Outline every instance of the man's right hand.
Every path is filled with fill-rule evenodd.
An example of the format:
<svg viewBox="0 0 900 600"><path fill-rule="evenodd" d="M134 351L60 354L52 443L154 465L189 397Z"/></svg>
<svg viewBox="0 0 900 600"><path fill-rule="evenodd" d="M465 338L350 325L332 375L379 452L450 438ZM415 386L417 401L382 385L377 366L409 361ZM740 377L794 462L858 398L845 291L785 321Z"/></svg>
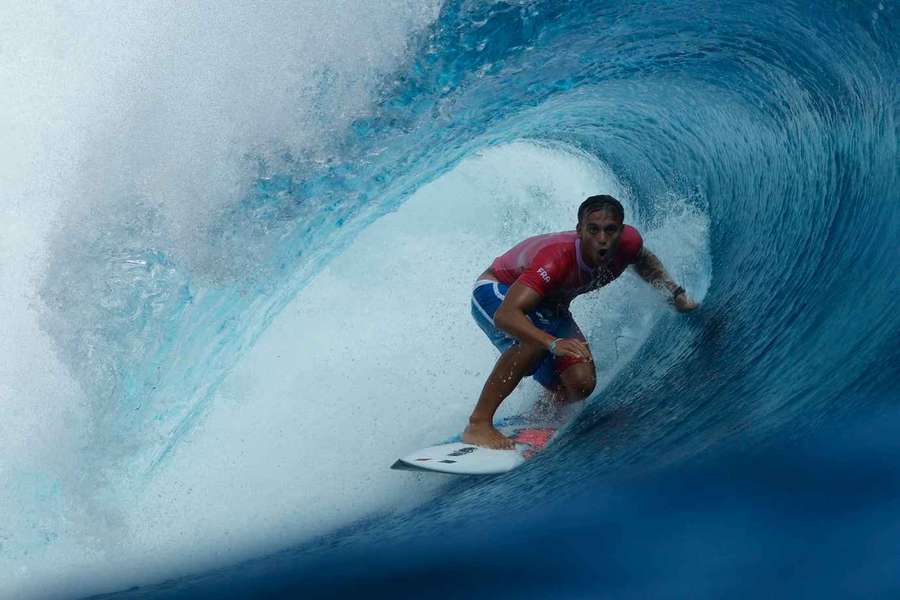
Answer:
<svg viewBox="0 0 900 600"><path fill-rule="evenodd" d="M588 345L586 341L576 338L565 338L556 342L554 355L581 359L585 361L593 361L592 356Z"/></svg>

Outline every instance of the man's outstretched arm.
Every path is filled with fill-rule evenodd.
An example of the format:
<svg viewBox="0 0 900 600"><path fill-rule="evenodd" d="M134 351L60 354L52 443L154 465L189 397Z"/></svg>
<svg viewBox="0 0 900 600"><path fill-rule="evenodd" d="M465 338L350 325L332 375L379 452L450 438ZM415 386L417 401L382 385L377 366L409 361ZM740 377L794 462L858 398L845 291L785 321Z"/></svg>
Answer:
<svg viewBox="0 0 900 600"><path fill-rule="evenodd" d="M684 290L669 276L661 262L651 251L643 247L634 265L635 271L646 281L655 287L666 290L673 295L673 303L678 312L687 312L696 309L698 304L690 299Z"/></svg>

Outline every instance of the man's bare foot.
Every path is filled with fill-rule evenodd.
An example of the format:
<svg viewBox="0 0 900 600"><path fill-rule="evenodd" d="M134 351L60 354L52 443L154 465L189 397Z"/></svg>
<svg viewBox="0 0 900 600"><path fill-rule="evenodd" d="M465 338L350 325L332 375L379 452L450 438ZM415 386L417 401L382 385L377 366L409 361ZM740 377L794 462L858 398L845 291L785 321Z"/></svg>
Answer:
<svg viewBox="0 0 900 600"><path fill-rule="evenodd" d="M463 434L462 438L463 442L479 446L496 449L514 449L516 445L514 441L504 436L489 423L470 423Z"/></svg>

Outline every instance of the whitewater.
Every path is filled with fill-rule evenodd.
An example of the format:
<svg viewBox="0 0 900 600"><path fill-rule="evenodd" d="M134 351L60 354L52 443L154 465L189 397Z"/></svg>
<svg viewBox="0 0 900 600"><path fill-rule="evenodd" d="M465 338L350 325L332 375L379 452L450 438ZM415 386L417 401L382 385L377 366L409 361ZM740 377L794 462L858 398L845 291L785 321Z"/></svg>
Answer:
<svg viewBox="0 0 900 600"><path fill-rule="evenodd" d="M0 408L0 597L164 597L352 593L367 582L375 592L640 597L754 595L734 573L754 574L755 592L889 594L900 589L896 573L900 448L893 439L900 420L899 279L900 30L895 2L763 2L349 1L338 2L82 4L37 3L0 7ZM460 432L497 354L468 316L470 284L494 257L529 235L571 229L579 202L597 192L616 195L647 244L702 307L683 316L632 273L572 306L597 358L598 387L581 416L544 456L498 479L470 480L389 471L397 456ZM527 409L540 392L529 380L503 405L500 416Z"/></svg>

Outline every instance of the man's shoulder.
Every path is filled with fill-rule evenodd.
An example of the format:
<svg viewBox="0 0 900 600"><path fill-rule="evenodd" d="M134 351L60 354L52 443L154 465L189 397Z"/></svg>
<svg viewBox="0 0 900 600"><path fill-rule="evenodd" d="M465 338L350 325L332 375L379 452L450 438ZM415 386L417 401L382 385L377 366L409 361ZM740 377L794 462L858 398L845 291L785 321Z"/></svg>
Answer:
<svg viewBox="0 0 900 600"><path fill-rule="evenodd" d="M642 237L639 231L633 226L628 224L623 224L623 231L621 237L622 241L636 242L642 242Z"/></svg>
<svg viewBox="0 0 900 600"><path fill-rule="evenodd" d="M540 234L526 238L529 240L540 240L548 243L572 241L577 238L577 234L575 230L570 230L568 231L564 231Z"/></svg>
<svg viewBox="0 0 900 600"><path fill-rule="evenodd" d="M567 281L576 264L575 240L578 238L574 231L537 235L522 242L530 246L528 262L518 280L539 292L542 296Z"/></svg>
<svg viewBox="0 0 900 600"><path fill-rule="evenodd" d="M626 262L632 262L637 259L643 247L643 240L641 235L635 227L625 224L619 242L619 251L630 260Z"/></svg>
<svg viewBox="0 0 900 600"><path fill-rule="evenodd" d="M531 242L542 249L549 248L557 249L561 251L570 251L574 252L575 242L577 235L575 231L560 232L537 235L527 239L526 242Z"/></svg>
<svg viewBox="0 0 900 600"><path fill-rule="evenodd" d="M549 259L555 262L564 261L567 259L574 259L575 255L575 243L578 235L573 231L568 231L541 235L530 238L535 245L534 259L539 260L545 260Z"/></svg>

